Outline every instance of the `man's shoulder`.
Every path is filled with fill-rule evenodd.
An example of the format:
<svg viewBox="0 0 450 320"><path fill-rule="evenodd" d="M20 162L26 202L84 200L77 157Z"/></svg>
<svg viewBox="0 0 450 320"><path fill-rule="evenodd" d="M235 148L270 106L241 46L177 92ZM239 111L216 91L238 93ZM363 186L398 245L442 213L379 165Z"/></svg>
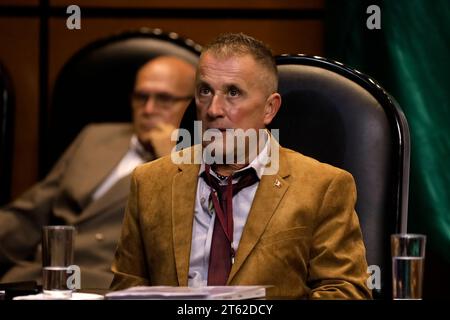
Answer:
<svg viewBox="0 0 450 320"><path fill-rule="evenodd" d="M321 177L327 177L332 178L338 175L352 175L343 169L337 167L320 161L314 158L305 155L299 152L286 148L281 147L280 150L286 158L288 162L291 172L295 176L300 174L302 175L315 176L316 178Z"/></svg>
<svg viewBox="0 0 450 320"><path fill-rule="evenodd" d="M92 123L84 127L81 133L86 136L93 136L102 137L107 135L116 134L133 134L133 129L132 124L128 123Z"/></svg>
<svg viewBox="0 0 450 320"><path fill-rule="evenodd" d="M150 176L160 175L160 177L167 178L171 177L184 169L189 172L193 172L197 170L199 166L198 165L189 163L181 164L176 161L177 157L174 157L174 153L157 159L147 163L140 165L135 169L134 174L138 180L146 177L152 175ZM178 157L181 152L193 152L193 146L182 151L175 152ZM191 170L186 170L188 168Z"/></svg>

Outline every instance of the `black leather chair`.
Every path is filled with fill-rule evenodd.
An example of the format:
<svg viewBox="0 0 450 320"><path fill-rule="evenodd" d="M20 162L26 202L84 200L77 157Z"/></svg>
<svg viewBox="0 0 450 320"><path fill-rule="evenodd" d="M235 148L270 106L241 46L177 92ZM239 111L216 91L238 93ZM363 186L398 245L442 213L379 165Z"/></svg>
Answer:
<svg viewBox="0 0 450 320"><path fill-rule="evenodd" d="M367 251L368 265L378 265L381 269L381 290L373 290L376 298L387 298L391 296L391 278L390 233L406 232L409 176L410 144L408 124L403 113L395 101L376 81L365 75L340 63L316 56L296 55L283 55L276 57L279 74L279 91L282 96L282 106L271 127L280 129L280 141L282 145L322 161L344 169L353 174L357 185L358 198L356 206Z"/></svg>
<svg viewBox="0 0 450 320"><path fill-rule="evenodd" d="M93 42L82 49L69 59L57 77L53 91L48 119L48 131L42 138L43 158L41 158L41 175L46 173L60 155L86 124L94 122L122 122L131 121L130 97L133 87L136 73L140 66L152 58L162 55L172 55L180 57L191 63L196 64L202 47L189 39L185 39L174 33L165 33L159 29L141 29L136 31L129 31ZM182 124L191 123L195 116L195 109L191 106L186 114Z"/></svg>
<svg viewBox="0 0 450 320"><path fill-rule="evenodd" d="M0 62L0 205L4 204L10 200L11 192L12 163L13 157L14 122L14 99L12 87L9 75L4 66Z"/></svg>

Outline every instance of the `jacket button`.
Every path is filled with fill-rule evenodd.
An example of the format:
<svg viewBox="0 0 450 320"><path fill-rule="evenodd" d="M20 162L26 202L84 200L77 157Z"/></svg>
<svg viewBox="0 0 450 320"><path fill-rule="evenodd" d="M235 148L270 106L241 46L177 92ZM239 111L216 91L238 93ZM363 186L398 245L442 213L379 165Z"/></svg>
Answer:
<svg viewBox="0 0 450 320"><path fill-rule="evenodd" d="M102 241L104 238L103 234L101 233L96 233L95 235L95 239L98 241Z"/></svg>

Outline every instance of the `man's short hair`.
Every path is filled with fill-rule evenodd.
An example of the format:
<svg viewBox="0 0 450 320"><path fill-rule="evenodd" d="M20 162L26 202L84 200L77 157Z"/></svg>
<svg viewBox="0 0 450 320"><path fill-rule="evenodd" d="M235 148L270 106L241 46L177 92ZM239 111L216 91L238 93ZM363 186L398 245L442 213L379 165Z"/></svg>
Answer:
<svg viewBox="0 0 450 320"><path fill-rule="evenodd" d="M272 93L277 91L278 85L278 75L276 63L271 50L265 43L243 33L226 33L220 35L208 44L203 47L202 54L209 52L213 53L216 57L242 56L248 54L250 54L255 60L255 61L265 68L272 76L272 83L269 83L269 89Z"/></svg>

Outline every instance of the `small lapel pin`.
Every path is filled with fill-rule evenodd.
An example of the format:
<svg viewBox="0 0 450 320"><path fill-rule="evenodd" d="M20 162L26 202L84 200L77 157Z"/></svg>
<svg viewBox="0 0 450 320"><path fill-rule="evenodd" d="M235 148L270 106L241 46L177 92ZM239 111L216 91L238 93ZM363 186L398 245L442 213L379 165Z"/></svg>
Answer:
<svg viewBox="0 0 450 320"><path fill-rule="evenodd" d="M277 178L274 183L274 186L280 188L281 187L281 183Z"/></svg>

